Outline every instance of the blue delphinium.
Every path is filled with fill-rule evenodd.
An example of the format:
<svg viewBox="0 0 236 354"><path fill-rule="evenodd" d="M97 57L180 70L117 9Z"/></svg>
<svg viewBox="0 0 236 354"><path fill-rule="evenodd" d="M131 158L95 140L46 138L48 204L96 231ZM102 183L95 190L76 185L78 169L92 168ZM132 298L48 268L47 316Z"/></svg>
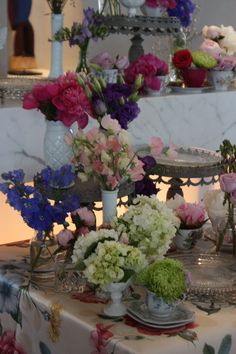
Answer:
<svg viewBox="0 0 236 354"><path fill-rule="evenodd" d="M53 187L64 188L69 186L73 184L75 180L75 172L73 166L69 164L65 164L59 169L55 170L48 166L40 172L40 175L42 183L47 187Z"/></svg>
<svg viewBox="0 0 236 354"><path fill-rule="evenodd" d="M64 199L51 203L45 194L43 194L37 186L33 187L24 184L24 172L21 170L14 171L2 174L2 178L7 182L0 183L0 191L7 196L7 202L14 208L20 212L23 219L28 226L38 231L39 239L42 231L44 231L48 233L52 231L55 223L58 224L66 225L66 219L69 213L80 207L79 198L75 195L71 195L67 193ZM54 171L48 167L42 171L42 177L41 182L44 183L42 187L49 187L52 176L61 185L73 182L74 181L75 175L71 168L67 165L56 171ZM68 172L68 176L64 175ZM59 176L61 172L61 177Z"/></svg>
<svg viewBox="0 0 236 354"><path fill-rule="evenodd" d="M192 19L192 15L196 7L196 5L190 0L176 0L176 7L172 9L168 9L167 11L169 16L173 16L178 18L179 19L181 24L183 27L187 27L190 26Z"/></svg>

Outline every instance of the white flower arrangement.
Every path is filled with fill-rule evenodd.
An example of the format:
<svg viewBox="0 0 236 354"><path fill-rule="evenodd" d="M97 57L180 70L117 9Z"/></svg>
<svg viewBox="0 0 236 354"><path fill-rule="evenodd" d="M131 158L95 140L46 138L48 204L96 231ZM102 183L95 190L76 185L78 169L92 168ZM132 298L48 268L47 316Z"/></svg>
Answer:
<svg viewBox="0 0 236 354"><path fill-rule="evenodd" d="M94 284L101 285L109 284L113 282L125 282L135 273L143 269L147 264L144 255L138 248L119 242L119 234L114 230L102 229L96 232L92 231L84 237L80 237L75 243L72 257L72 261L77 269L83 272L88 281Z"/></svg>
<svg viewBox="0 0 236 354"><path fill-rule="evenodd" d="M179 219L175 215L172 210L167 207L165 203L161 202L154 196L150 197L144 196L138 196L134 201L134 205L130 206L127 212L120 217L113 220L112 225L119 233L126 232L129 238L129 243L134 246L139 248L142 252L148 256L154 256L157 258L162 258L169 248L172 240L176 233L176 229L179 227L180 223Z"/></svg>

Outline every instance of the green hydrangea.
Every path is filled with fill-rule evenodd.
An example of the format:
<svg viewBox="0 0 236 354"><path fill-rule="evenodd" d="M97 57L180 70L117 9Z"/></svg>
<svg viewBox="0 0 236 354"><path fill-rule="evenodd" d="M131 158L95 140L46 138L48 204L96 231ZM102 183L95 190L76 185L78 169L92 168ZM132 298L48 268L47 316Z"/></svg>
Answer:
<svg viewBox="0 0 236 354"><path fill-rule="evenodd" d="M167 302L173 302L179 299L183 295L186 290L186 279L184 271L183 265L180 261L166 258L166 259L156 261L146 268L136 277L136 281L140 284L145 286L148 290L156 294L157 297L161 297Z"/></svg>
<svg viewBox="0 0 236 354"><path fill-rule="evenodd" d="M211 55L205 52L201 51L193 51L192 53L191 51L193 63L197 66L197 67L206 69L210 69L214 68L217 64L217 60Z"/></svg>

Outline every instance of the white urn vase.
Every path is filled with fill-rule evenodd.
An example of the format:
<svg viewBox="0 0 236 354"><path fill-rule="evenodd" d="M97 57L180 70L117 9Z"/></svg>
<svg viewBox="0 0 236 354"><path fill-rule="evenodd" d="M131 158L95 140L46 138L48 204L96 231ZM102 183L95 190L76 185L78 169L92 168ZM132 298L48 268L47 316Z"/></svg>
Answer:
<svg viewBox="0 0 236 354"><path fill-rule="evenodd" d="M51 59L49 77L51 79L55 79L59 77L59 76L63 74L62 55L62 43L63 42L54 40L53 38L56 32L58 32L63 26L63 14L52 14L51 17L51 37L52 35L51 42Z"/></svg>
<svg viewBox="0 0 236 354"><path fill-rule="evenodd" d="M210 70L207 75L207 77L209 84L213 86L216 91L227 91L230 86L233 79L235 75L233 71L231 70L226 71Z"/></svg>
<svg viewBox="0 0 236 354"><path fill-rule="evenodd" d="M130 17L134 17L136 14L137 9L145 3L145 0L120 0L120 3L125 7L128 9L128 16Z"/></svg>
<svg viewBox="0 0 236 354"><path fill-rule="evenodd" d="M103 311L105 315L112 317L116 317L123 316L125 315L127 310L126 307L122 301L123 291L125 290L129 283L129 281L125 282L115 283L112 283L102 286L103 290L104 290L110 293L111 300L111 304L110 304L105 307Z"/></svg>
<svg viewBox="0 0 236 354"><path fill-rule="evenodd" d="M55 170L60 168L64 165L70 163L73 155L72 147L67 144L65 140L65 135L68 134L72 135L70 128L65 126L61 121L52 121L46 120L46 130L44 138L44 154L45 164Z"/></svg>

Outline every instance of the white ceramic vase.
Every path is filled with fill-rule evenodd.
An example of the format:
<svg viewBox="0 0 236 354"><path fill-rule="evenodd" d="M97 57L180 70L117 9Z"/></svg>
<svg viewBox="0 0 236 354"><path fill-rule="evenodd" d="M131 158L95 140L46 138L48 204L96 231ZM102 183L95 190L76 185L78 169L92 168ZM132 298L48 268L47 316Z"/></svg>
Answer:
<svg viewBox="0 0 236 354"><path fill-rule="evenodd" d="M128 16L130 17L134 17L136 14L137 8L141 7L145 2L145 0L120 0L120 3L125 7L128 9Z"/></svg>
<svg viewBox="0 0 236 354"><path fill-rule="evenodd" d="M55 79L59 77L59 76L63 74L62 57L62 42L54 40L53 39L54 36L56 32L60 30L63 26L63 14L52 14L51 17L51 34L52 38L51 45L51 59L49 77L51 79Z"/></svg>
<svg viewBox="0 0 236 354"><path fill-rule="evenodd" d="M129 283L129 281L125 282L117 283L111 283L107 285L102 286L103 290L104 290L110 293L111 300L111 304L107 305L104 309L103 311L105 315L112 317L117 317L122 316L126 314L126 307L122 301L123 291L125 290Z"/></svg>
<svg viewBox="0 0 236 354"><path fill-rule="evenodd" d="M46 130L44 138L44 154L45 164L55 170L60 168L64 165L70 163L73 155L72 148L65 141L65 134L72 134L69 127L67 127L60 121L52 121L46 120Z"/></svg>
<svg viewBox="0 0 236 354"><path fill-rule="evenodd" d="M192 248L194 245L197 239L200 237L201 233L201 228L197 228L199 229L179 229L176 234L175 237L175 242L177 249L183 250L187 250Z"/></svg>
<svg viewBox="0 0 236 354"><path fill-rule="evenodd" d="M153 8L152 7L145 5L147 4L143 4L140 9L141 9L141 11L145 16L152 17L162 17L166 9L162 7L158 7L160 6Z"/></svg>
<svg viewBox="0 0 236 354"><path fill-rule="evenodd" d="M169 316L171 312L175 309L176 305L175 303L167 303L163 298L159 297L156 296L156 294L150 291L147 291L147 296L146 298L147 306L152 316L161 317L165 317Z"/></svg>
<svg viewBox="0 0 236 354"><path fill-rule="evenodd" d="M117 203L118 193L118 189L110 191L108 190L101 190L102 196L103 217L103 224L110 224L111 221L113 217L115 217L117 213Z"/></svg>
<svg viewBox="0 0 236 354"><path fill-rule="evenodd" d="M233 71L232 70L228 71L222 71L214 70L210 70L209 72L208 70L207 78L210 85L214 87L215 90L220 91L227 91L230 86L233 79L235 75Z"/></svg>

